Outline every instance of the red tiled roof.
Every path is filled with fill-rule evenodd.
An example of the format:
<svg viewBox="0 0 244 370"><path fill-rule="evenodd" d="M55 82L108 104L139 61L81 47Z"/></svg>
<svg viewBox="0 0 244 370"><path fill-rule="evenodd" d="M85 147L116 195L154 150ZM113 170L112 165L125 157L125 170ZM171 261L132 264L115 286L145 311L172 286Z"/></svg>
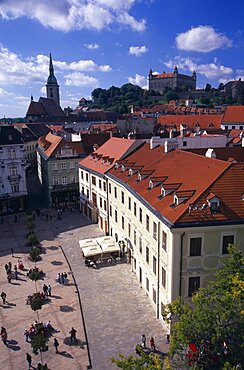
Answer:
<svg viewBox="0 0 244 370"><path fill-rule="evenodd" d="M59 150L63 147L67 145L70 147L72 147L77 154L84 154L83 146L81 142L68 142L64 140L60 137L51 133L47 133L46 137L42 137L38 139L38 145L39 145L43 148L44 152L47 157L52 157L56 155Z"/></svg>
<svg viewBox="0 0 244 370"><path fill-rule="evenodd" d="M154 78L169 78L174 77L174 73L164 73L160 74L154 75Z"/></svg>
<svg viewBox="0 0 244 370"><path fill-rule="evenodd" d="M190 130L191 129L195 129L196 126L200 126L201 129L204 129L212 127L213 128L219 128L221 127L222 115L207 115L209 114L201 115L181 115L177 114L179 115L161 115L161 116L157 118L157 121L159 126L169 125L176 125L177 129L179 129L181 124L187 124Z"/></svg>
<svg viewBox="0 0 244 370"><path fill-rule="evenodd" d="M196 155L185 151L175 150L168 153L164 153L164 147L157 147L151 150L148 144L145 144L132 154L127 157L128 161L133 162L137 165L143 166L143 170L153 170L152 177L167 176L167 180L163 184L164 189L168 188L173 191L164 197L161 194L161 187L157 186L149 190L149 184L150 176L138 182L138 173L128 177L128 171L121 172L120 168L114 168L109 171L112 175L117 177L129 186L157 211L160 213L173 224L177 222L188 209L189 205L195 202L203 193L208 188L218 179L231 164L226 162ZM187 199L177 206L174 206L174 191L187 192Z"/></svg>
<svg viewBox="0 0 244 370"><path fill-rule="evenodd" d="M225 123L244 123L244 106L228 106L224 114L224 116L222 122Z"/></svg>
<svg viewBox="0 0 244 370"><path fill-rule="evenodd" d="M138 141L134 140L118 138L112 137L94 152L87 157L80 161L80 165L101 174L105 173L114 166L115 162L125 156L131 150L138 145ZM105 160L108 156L110 160Z"/></svg>
<svg viewBox="0 0 244 370"><path fill-rule="evenodd" d="M244 162L244 147L226 147L222 148L214 148L214 151L216 155L216 158L221 160L228 161L230 157L231 158L236 161L239 162ZM204 148L199 148L201 149L191 149L185 150L199 155L205 156L206 153L208 149Z"/></svg>

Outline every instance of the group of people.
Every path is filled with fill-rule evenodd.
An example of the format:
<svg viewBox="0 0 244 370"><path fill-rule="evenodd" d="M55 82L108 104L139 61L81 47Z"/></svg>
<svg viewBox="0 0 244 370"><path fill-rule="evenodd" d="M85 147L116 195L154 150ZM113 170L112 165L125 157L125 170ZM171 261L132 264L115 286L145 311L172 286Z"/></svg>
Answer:
<svg viewBox="0 0 244 370"><path fill-rule="evenodd" d="M32 339L34 335L40 333L44 336L46 332L49 332L53 330L53 328L50 320L43 324L43 322L38 322L37 320L33 323L32 323L28 329L25 329L24 334L26 342L29 342L29 339Z"/></svg>
<svg viewBox="0 0 244 370"><path fill-rule="evenodd" d="M62 273L64 272L60 273L58 273L57 276L57 282L60 284L65 284L63 285L67 284L68 280L68 276L66 272Z"/></svg>
<svg viewBox="0 0 244 370"><path fill-rule="evenodd" d="M155 351L156 348L155 345L154 337L152 335L149 340L149 348L153 351ZM145 334L142 334L141 337L141 343L140 343L142 348L147 348L146 343L146 338Z"/></svg>
<svg viewBox="0 0 244 370"><path fill-rule="evenodd" d="M46 296L51 296L52 290L51 285L50 287L50 283L49 285L43 284L43 290L44 298L48 297Z"/></svg>

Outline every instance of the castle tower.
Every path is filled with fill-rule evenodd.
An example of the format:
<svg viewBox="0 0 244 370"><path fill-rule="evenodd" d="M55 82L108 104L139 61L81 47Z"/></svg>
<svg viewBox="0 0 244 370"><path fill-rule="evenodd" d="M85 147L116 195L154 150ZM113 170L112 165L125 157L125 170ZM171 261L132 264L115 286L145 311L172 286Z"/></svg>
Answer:
<svg viewBox="0 0 244 370"><path fill-rule="evenodd" d="M192 74L193 79L196 80L196 74L195 69Z"/></svg>
<svg viewBox="0 0 244 370"><path fill-rule="evenodd" d="M54 71L51 53L50 52L49 70L49 76L47 80L46 88L47 98L50 98L54 100L58 106L60 105L59 90L59 85L58 85L56 77L54 75Z"/></svg>

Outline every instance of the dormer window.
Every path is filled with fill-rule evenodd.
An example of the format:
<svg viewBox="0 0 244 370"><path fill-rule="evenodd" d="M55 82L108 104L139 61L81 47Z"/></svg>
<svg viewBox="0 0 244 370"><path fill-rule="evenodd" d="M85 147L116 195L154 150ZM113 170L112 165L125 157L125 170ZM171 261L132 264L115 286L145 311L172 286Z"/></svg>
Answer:
<svg viewBox="0 0 244 370"><path fill-rule="evenodd" d="M220 210L220 200L217 196L212 193L211 192L207 198L207 202L210 208L212 214L213 213L218 213Z"/></svg>
<svg viewBox="0 0 244 370"><path fill-rule="evenodd" d="M121 172L124 172L126 169L124 165L122 165L121 170Z"/></svg>
<svg viewBox="0 0 244 370"><path fill-rule="evenodd" d="M177 195L174 195L174 204L176 207L179 203L179 199Z"/></svg>
<svg viewBox="0 0 244 370"><path fill-rule="evenodd" d="M133 175L133 171L130 167L129 172L129 176L132 176Z"/></svg>

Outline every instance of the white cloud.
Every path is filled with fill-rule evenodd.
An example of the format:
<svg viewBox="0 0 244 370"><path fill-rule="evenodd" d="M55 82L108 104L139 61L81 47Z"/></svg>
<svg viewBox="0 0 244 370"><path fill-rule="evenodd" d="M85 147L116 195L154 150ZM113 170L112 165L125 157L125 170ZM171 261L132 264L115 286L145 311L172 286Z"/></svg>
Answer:
<svg viewBox="0 0 244 370"><path fill-rule="evenodd" d="M99 83L97 79L79 72L73 72L75 73L71 73L65 76L65 85L70 86L88 86L91 88L96 87L100 84Z"/></svg>
<svg viewBox="0 0 244 370"><path fill-rule="evenodd" d="M176 45L178 49L183 50L192 51L205 52L209 52L219 48L226 47L232 47L232 41L228 37L221 33L218 33L213 27L209 26L198 26L178 35L176 38Z"/></svg>
<svg viewBox="0 0 244 370"><path fill-rule="evenodd" d="M2 88L0 88L0 97L4 97L13 95L13 93L10 93L8 92Z"/></svg>
<svg viewBox="0 0 244 370"><path fill-rule="evenodd" d="M141 75L137 74L136 73L135 77L128 77L128 82L133 84L136 85L137 85L145 89L148 88L148 83L147 78Z"/></svg>
<svg viewBox="0 0 244 370"><path fill-rule="evenodd" d="M49 64L49 57L41 54L27 59L22 58L16 54L1 46L0 47L0 85L25 85L29 83L42 83L47 80ZM99 65L91 60L80 60L69 63L62 61L53 60L55 71L60 75L65 71L89 71L110 72L112 68L108 65Z"/></svg>
<svg viewBox="0 0 244 370"><path fill-rule="evenodd" d="M141 31L145 29L145 20L138 21L128 13L137 0L51 0L40 0L36 1L28 0L2 0L0 4L0 13L3 19L7 19L9 20L21 17L27 17L31 19L34 19L41 23L43 26L52 28L56 30L67 32L74 30L91 29L102 30L102 29L117 23L124 25L129 26L134 30Z"/></svg>
<svg viewBox="0 0 244 370"><path fill-rule="evenodd" d="M136 55L138 57L146 53L148 50L146 46L131 46L129 49L129 54L134 55Z"/></svg>
<svg viewBox="0 0 244 370"><path fill-rule="evenodd" d="M90 43L92 44L84 44L85 47L92 50L95 49L99 48L99 45L95 43Z"/></svg>
<svg viewBox="0 0 244 370"><path fill-rule="evenodd" d="M212 63L202 64L197 64L198 60L191 58L187 58L175 57L174 59L164 63L167 67L172 69L175 65L177 65L179 69L187 70L192 72L195 70L197 74L203 75L207 78L212 79L216 79L217 80L221 78L228 78L232 73L233 75L233 70L231 67L227 67L220 64L218 64L216 58Z"/></svg>

